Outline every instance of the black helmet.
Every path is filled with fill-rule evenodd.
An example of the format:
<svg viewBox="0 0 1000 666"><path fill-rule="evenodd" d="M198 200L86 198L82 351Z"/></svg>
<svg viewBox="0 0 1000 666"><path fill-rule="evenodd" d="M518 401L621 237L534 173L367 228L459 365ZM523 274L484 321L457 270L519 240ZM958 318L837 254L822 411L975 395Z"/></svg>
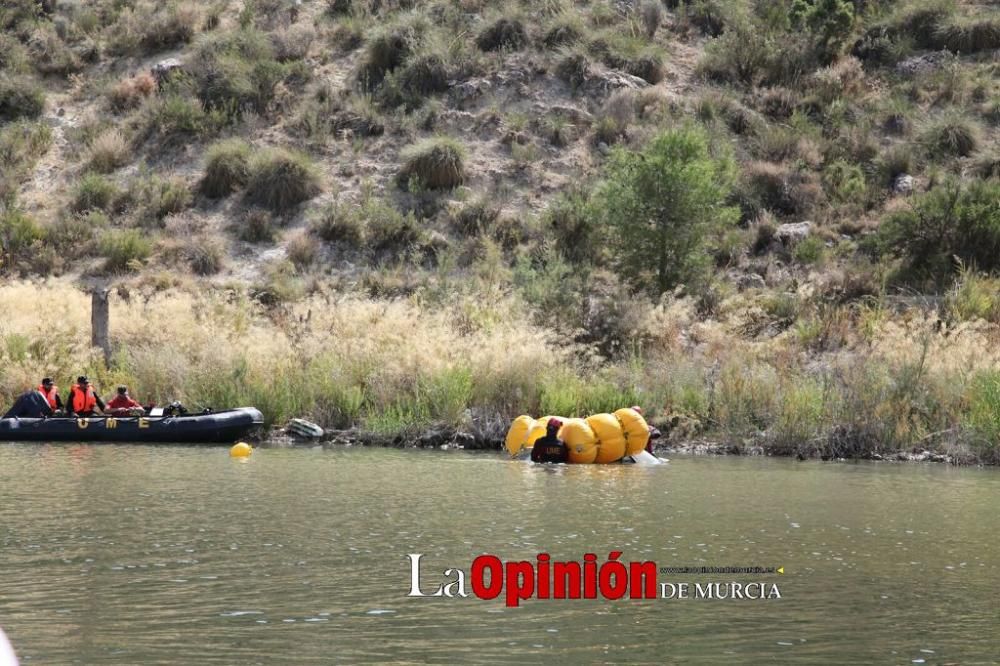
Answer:
<svg viewBox="0 0 1000 666"><path fill-rule="evenodd" d="M50 386L53 384L53 380L49 377L46 377L41 380L41 384L44 386Z"/></svg>
<svg viewBox="0 0 1000 666"><path fill-rule="evenodd" d="M81 375L82 376L78 376L77 381L78 384L82 384L89 383L89 380L87 376Z"/></svg>
<svg viewBox="0 0 1000 666"><path fill-rule="evenodd" d="M117 388L117 393L121 395L122 395L126 394L127 390L127 386L123 385L119 385Z"/></svg>

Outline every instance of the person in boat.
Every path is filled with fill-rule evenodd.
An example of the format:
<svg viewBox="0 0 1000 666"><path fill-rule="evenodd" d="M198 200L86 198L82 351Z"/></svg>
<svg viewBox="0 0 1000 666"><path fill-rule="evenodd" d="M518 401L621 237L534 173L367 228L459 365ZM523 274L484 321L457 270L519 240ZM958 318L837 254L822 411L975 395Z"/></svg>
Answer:
<svg viewBox="0 0 1000 666"><path fill-rule="evenodd" d="M39 389L34 389L26 392L17 398L12 406L2 417L3 419L14 418L44 418L52 416L54 412L50 406L47 398Z"/></svg>
<svg viewBox="0 0 1000 666"><path fill-rule="evenodd" d="M117 416L144 415L145 411L139 403L129 396L128 389L124 384L117 387L116 395L112 399L107 402L106 411L111 415Z"/></svg>
<svg viewBox="0 0 1000 666"><path fill-rule="evenodd" d="M54 414L58 414L62 412L63 408L63 404L58 392L58 388L50 377L46 377L41 380L38 391L42 393Z"/></svg>
<svg viewBox="0 0 1000 666"><path fill-rule="evenodd" d="M558 432L562 425L562 420L552 417L547 423L546 434L535 442L531 452L531 461L537 463L566 463L568 459L568 449L563 441L558 438Z"/></svg>
<svg viewBox="0 0 1000 666"><path fill-rule="evenodd" d="M83 417L88 416L92 416L98 413L98 408L102 413L105 409L105 404L96 393L86 376L79 376L76 383L71 388L66 403L67 414L71 416L74 415Z"/></svg>
<svg viewBox="0 0 1000 666"><path fill-rule="evenodd" d="M662 434L660 430L652 425L648 425L649 437L645 449L646 453L654 454L654 440L661 438ZM641 406L632 406L632 409L642 415L643 413Z"/></svg>

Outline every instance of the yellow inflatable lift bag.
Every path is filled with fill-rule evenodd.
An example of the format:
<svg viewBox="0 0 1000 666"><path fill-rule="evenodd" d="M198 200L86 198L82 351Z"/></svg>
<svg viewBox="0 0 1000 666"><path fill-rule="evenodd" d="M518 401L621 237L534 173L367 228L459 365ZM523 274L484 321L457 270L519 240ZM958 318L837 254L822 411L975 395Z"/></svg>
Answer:
<svg viewBox="0 0 1000 666"><path fill-rule="evenodd" d="M613 413L624 432L626 443L626 455L636 455L645 449L649 439L649 427L643 416L633 408L622 408Z"/></svg>
<svg viewBox="0 0 1000 666"><path fill-rule="evenodd" d="M598 454L597 438L593 430L585 419L573 418L565 421L557 436L566 444L568 451L568 459L570 463L579 464L589 464L594 463Z"/></svg>
<svg viewBox="0 0 1000 666"><path fill-rule="evenodd" d="M515 456L525 447L530 446L528 443L529 436L536 424L536 420L530 416L526 415L521 415L514 420L506 436L505 443L505 447L511 456Z"/></svg>
<svg viewBox="0 0 1000 666"><path fill-rule="evenodd" d="M623 458L626 452L626 442L623 430L617 418L611 414L604 413L591 416L585 419L597 437L598 443L598 451L595 459L596 463L604 464L616 462Z"/></svg>

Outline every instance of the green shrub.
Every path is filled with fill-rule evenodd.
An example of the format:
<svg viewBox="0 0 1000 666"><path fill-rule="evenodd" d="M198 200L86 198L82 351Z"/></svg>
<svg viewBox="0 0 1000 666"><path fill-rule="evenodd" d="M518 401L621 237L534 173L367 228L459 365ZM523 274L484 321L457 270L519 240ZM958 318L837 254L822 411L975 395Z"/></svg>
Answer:
<svg viewBox="0 0 1000 666"><path fill-rule="evenodd" d="M66 76L79 71L83 68L83 60L76 52L86 55L88 60L93 60L97 54L96 48L92 43L84 42L75 45L74 49L70 49L51 24L42 23L33 33L30 40L29 49L32 65L37 72L44 75Z"/></svg>
<svg viewBox="0 0 1000 666"><path fill-rule="evenodd" d="M1000 373L994 370L984 370L977 373L969 385L969 411L967 423L976 436L975 447L979 455L985 462L995 464L1000 463L1000 406Z"/></svg>
<svg viewBox="0 0 1000 666"><path fill-rule="evenodd" d="M275 239L276 233L274 222L271 213L263 209L255 208L248 211L245 216L242 224L238 227L237 232L238 237L244 241L254 243L271 242Z"/></svg>
<svg viewBox="0 0 1000 666"><path fill-rule="evenodd" d="M273 99L276 87L289 70L277 61L271 41L265 34L252 29L245 29L230 33L224 33L202 43L188 68L194 79L197 96L207 110L219 110L231 116L235 116L249 111L263 113L267 111Z"/></svg>
<svg viewBox="0 0 1000 666"><path fill-rule="evenodd" d="M940 26L935 30L933 38L939 48L943 48L959 54L969 54L1000 49L1000 20L993 18L979 18L954 21Z"/></svg>
<svg viewBox="0 0 1000 666"><path fill-rule="evenodd" d="M11 78L4 76L0 76L0 120L10 121L25 118L29 119L38 117L44 109L45 97L43 90L35 82L25 78Z"/></svg>
<svg viewBox="0 0 1000 666"><path fill-rule="evenodd" d="M951 181L942 184L914 200L911 209L892 213L883 220L879 230L879 246L884 253L899 256L905 260L903 279L914 281L929 281L941 286L957 268L955 260L980 270L993 271L1000 269L1000 182L974 180L964 185Z"/></svg>
<svg viewBox="0 0 1000 666"><path fill-rule="evenodd" d="M52 130L48 125L41 122L18 121L7 124L0 129L0 203L11 199L15 193L18 183L28 176L38 159L48 151L52 144Z"/></svg>
<svg viewBox="0 0 1000 666"><path fill-rule="evenodd" d="M983 179L1000 178L1000 154L994 152L981 155L975 162L972 168L972 173L977 177Z"/></svg>
<svg viewBox="0 0 1000 666"><path fill-rule="evenodd" d="M724 204L734 180L735 164L729 155L715 156L710 152L707 137L699 130L686 128L667 131L654 138L642 152L632 152L619 149L612 154L605 181L596 191L593 201L597 218L613 229L620 272L635 283L659 293L667 291L679 284L700 278L707 258L704 245L712 228L736 221L739 211Z"/></svg>
<svg viewBox="0 0 1000 666"><path fill-rule="evenodd" d="M360 247L364 238L364 226L363 211L355 206L338 202L326 206L312 219L310 227L313 233L324 241L335 243L339 243L352 248Z"/></svg>
<svg viewBox="0 0 1000 666"><path fill-rule="evenodd" d="M587 79L587 74L589 70L589 62L585 54L571 51L562 56L556 64L555 72L557 77L567 83L571 88L576 89L583 85Z"/></svg>
<svg viewBox="0 0 1000 666"><path fill-rule="evenodd" d="M1000 322L1000 280L977 273L960 265L957 279L953 287L947 294L945 300L945 308L950 318L956 321L972 321L979 319L995 323Z"/></svg>
<svg viewBox="0 0 1000 666"><path fill-rule="evenodd" d="M118 187L108 179L96 173L90 172L83 176L76 186L70 206L73 212L84 212L95 209L108 212L118 204L121 193Z"/></svg>
<svg viewBox="0 0 1000 666"><path fill-rule="evenodd" d="M179 178L164 178L152 174L136 178L130 183L128 197L135 207L136 211L137 221L144 226L160 226L167 215L180 213L190 205L193 197L190 190L184 181Z"/></svg>
<svg viewBox="0 0 1000 666"><path fill-rule="evenodd" d="M793 28L801 27L809 30L817 41L817 50L825 60L829 61L840 51L841 47L850 35L854 24L854 8L851 2L843 0L793 0L790 15Z"/></svg>
<svg viewBox="0 0 1000 666"><path fill-rule="evenodd" d="M823 173L823 182L828 198L839 203L850 203L863 204L866 191L865 175L860 166L848 163L842 160L838 160L826 166Z"/></svg>
<svg viewBox="0 0 1000 666"><path fill-rule="evenodd" d="M327 11L332 15L337 16L350 14L353 8L354 4L353 0L327 0Z"/></svg>
<svg viewBox="0 0 1000 666"><path fill-rule="evenodd" d="M572 45L581 39L583 32L577 21L570 20L559 22L552 26L545 34L542 41L545 47L551 49Z"/></svg>
<svg viewBox="0 0 1000 666"><path fill-rule="evenodd" d="M748 25L741 24L734 29L727 31L720 36L709 41L705 48L704 55L698 65L700 72L711 80L752 86L761 83L765 76L775 47L769 35Z"/></svg>
<svg viewBox="0 0 1000 666"><path fill-rule="evenodd" d="M605 39L595 40L591 45L591 49L609 67L615 68L642 79L651 84L655 84L661 81L664 75L663 52L658 46L649 44L644 38L627 35L611 34Z"/></svg>
<svg viewBox="0 0 1000 666"><path fill-rule="evenodd" d="M147 109L149 116L149 130L165 137L173 137L198 136L213 130L215 125L213 118L207 114L198 100L183 94L169 93L163 97L153 101Z"/></svg>
<svg viewBox="0 0 1000 666"><path fill-rule="evenodd" d="M891 186L900 175L915 173L917 166L912 145L898 144L887 149L876 161L876 166L882 185L886 187Z"/></svg>
<svg viewBox="0 0 1000 666"><path fill-rule="evenodd" d="M265 207L276 213L284 213L301 203L319 194L321 190L319 171L306 155L281 149L272 149L258 154L250 163L249 179L247 185L247 199L252 203Z"/></svg>
<svg viewBox="0 0 1000 666"><path fill-rule="evenodd" d="M936 48L936 36L940 30L953 15L955 11L955 3L950 0L933 0L929 2L914 3L906 7L889 21L889 32L895 36L908 35L915 41L916 45L922 48Z"/></svg>
<svg viewBox="0 0 1000 666"><path fill-rule="evenodd" d="M132 229L126 230L112 230L105 232L100 242L100 253L105 259L104 270L109 273L118 273L137 270L141 265L152 253L152 243L141 231Z"/></svg>
<svg viewBox="0 0 1000 666"><path fill-rule="evenodd" d="M401 30L395 30L377 34L367 45L362 63L357 75L357 79L363 90L374 91L380 86L387 74L397 69L404 63L411 53L411 36Z"/></svg>
<svg viewBox="0 0 1000 666"><path fill-rule="evenodd" d="M493 200L487 197L481 197L465 205L453 215L452 219L454 228L463 235L477 235L485 233L495 222L500 215L501 209Z"/></svg>
<svg viewBox="0 0 1000 666"><path fill-rule="evenodd" d="M523 24L519 19L502 17L481 31L476 38L476 44L482 51L519 50L525 47L528 41L527 32Z"/></svg>
<svg viewBox="0 0 1000 666"><path fill-rule="evenodd" d="M249 179L249 167L251 156L251 147L245 140L234 138L214 143L208 148L205 171L200 184L200 189L202 193L211 198L218 198L226 196L246 185Z"/></svg>
<svg viewBox="0 0 1000 666"><path fill-rule="evenodd" d="M743 186L749 199L757 208L762 207L780 215L799 215L808 213L823 198L823 192L813 174L789 168L783 165L765 162L751 162L745 166L743 176Z"/></svg>
<svg viewBox="0 0 1000 666"><path fill-rule="evenodd" d="M974 152L980 143L980 131L978 125L970 119L959 116L947 116L930 124L920 137L930 159L938 159L955 156L965 157Z"/></svg>
<svg viewBox="0 0 1000 666"><path fill-rule="evenodd" d="M585 193L581 191L571 191L554 200L542 216L543 225L552 232L557 242L557 248L561 255L571 262L586 264L597 259L603 246L598 242L599 222L591 211Z"/></svg>
<svg viewBox="0 0 1000 666"><path fill-rule="evenodd" d="M419 98L426 95L447 91L449 84L449 72L445 59L439 55L431 53L418 56L409 61L399 74L399 83L402 89L413 98Z"/></svg>
<svg viewBox="0 0 1000 666"><path fill-rule="evenodd" d="M831 395L825 383L813 380L802 379L790 383L782 387L777 407L777 414L773 428L769 432L769 450L778 453L791 453L810 449L824 428L828 411L831 407Z"/></svg>
<svg viewBox="0 0 1000 666"><path fill-rule="evenodd" d="M15 73L23 73L29 69L29 55L24 47L13 34L8 34L0 30L0 73L4 72Z"/></svg>
<svg viewBox="0 0 1000 666"><path fill-rule="evenodd" d="M106 229L111 225L110 221L106 214L98 210L92 210L86 213L77 215L73 214L61 215L49 228L48 243L58 250L59 255L65 260L71 260L92 254L94 249L93 240L97 233Z"/></svg>
<svg viewBox="0 0 1000 666"><path fill-rule="evenodd" d="M387 203L371 201L364 206L362 212L365 222L367 245L377 258L387 256L399 259L421 239L422 229L412 213L405 215Z"/></svg>
<svg viewBox="0 0 1000 666"><path fill-rule="evenodd" d="M305 288L301 279L297 276L294 265L286 260L266 265L263 271L263 280L255 286L252 292L255 298L266 306L274 306L298 300L305 294Z"/></svg>
<svg viewBox="0 0 1000 666"><path fill-rule="evenodd" d="M30 217L21 211L14 209L0 209L0 265L0 271L7 271L11 264L25 258L35 245L45 239L47 235L42 227Z"/></svg>
<svg viewBox="0 0 1000 666"><path fill-rule="evenodd" d="M436 189L450 189L461 185L465 179L465 148L456 140L445 137L437 137L421 141L404 149L401 154L403 163L398 174L401 184L408 185L414 182L419 188Z"/></svg>
<svg viewBox="0 0 1000 666"><path fill-rule="evenodd" d="M122 12L110 31L112 52L119 54L136 54L142 51L157 51L175 47L190 42L194 35L199 17L197 6L192 3L167 2L157 4L160 6L142 5L136 8L129 8Z"/></svg>
<svg viewBox="0 0 1000 666"><path fill-rule="evenodd" d="M772 424L777 406L778 396L777 386L778 380L775 370L767 365L748 365L735 359L724 364L714 385L713 402L711 408L713 418L727 434L734 438L739 439L766 429Z"/></svg>
<svg viewBox="0 0 1000 666"><path fill-rule="evenodd" d="M213 239L201 239L187 247L185 251L191 270L196 274L202 276L214 275L220 271L224 265L225 249L221 243Z"/></svg>
<svg viewBox="0 0 1000 666"><path fill-rule="evenodd" d="M822 259L825 253L825 245L821 239L815 236L809 236L795 245L792 254L796 261L803 264L816 264Z"/></svg>

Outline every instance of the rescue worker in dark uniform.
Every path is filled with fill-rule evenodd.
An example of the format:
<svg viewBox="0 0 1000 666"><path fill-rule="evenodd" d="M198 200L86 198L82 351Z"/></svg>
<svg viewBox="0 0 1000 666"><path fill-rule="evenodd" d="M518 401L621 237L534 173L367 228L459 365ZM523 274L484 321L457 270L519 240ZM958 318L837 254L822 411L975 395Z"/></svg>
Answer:
<svg viewBox="0 0 1000 666"><path fill-rule="evenodd" d="M566 463L568 459L568 449L563 441L558 439L558 432L562 425L562 420L553 417L547 423L546 434L535 442L531 452L531 461L537 463Z"/></svg>
<svg viewBox="0 0 1000 666"><path fill-rule="evenodd" d="M15 401L13 405L1 418L44 418L52 416L53 412L46 397L41 391L35 389L24 393Z"/></svg>

